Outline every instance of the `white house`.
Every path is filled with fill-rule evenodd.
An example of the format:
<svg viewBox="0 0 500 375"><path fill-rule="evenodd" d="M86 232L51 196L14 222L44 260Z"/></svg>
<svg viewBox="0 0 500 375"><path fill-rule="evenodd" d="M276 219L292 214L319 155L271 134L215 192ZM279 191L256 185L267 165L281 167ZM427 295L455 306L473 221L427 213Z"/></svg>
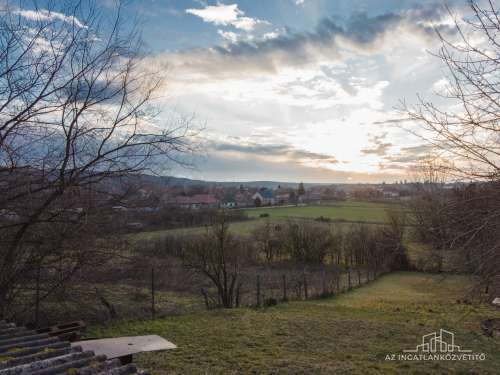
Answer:
<svg viewBox="0 0 500 375"><path fill-rule="evenodd" d="M253 201L255 202L260 201L260 205L273 205L277 202L276 201L273 191L265 188L263 188L256 192L252 197Z"/></svg>

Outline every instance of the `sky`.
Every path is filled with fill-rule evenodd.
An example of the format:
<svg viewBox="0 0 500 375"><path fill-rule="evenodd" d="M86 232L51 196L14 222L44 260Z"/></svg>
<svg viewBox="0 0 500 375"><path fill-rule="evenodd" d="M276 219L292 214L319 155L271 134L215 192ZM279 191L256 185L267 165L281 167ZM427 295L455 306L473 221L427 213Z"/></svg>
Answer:
<svg viewBox="0 0 500 375"><path fill-rule="evenodd" d="M439 101L436 96L446 85L445 70L440 60L431 54L440 48L435 29L447 37L454 38L453 20L440 0L409 1L397 0L218 0L128 0L124 13L126 17L138 19L142 28L146 62L167 72L167 82L160 95L163 110L157 121L166 128L176 118L192 118L195 126L201 130L198 137L200 149L192 159L193 168L172 167L166 174L199 179L227 181L266 180L340 183L393 181L408 178L412 167L431 153L432 149L410 133L419 125L401 121L403 116L397 109L400 101L415 102L418 95ZM448 1L447 3L459 19L467 10L465 1ZM115 5L114 0L101 0L102 12L111 11Z"/></svg>

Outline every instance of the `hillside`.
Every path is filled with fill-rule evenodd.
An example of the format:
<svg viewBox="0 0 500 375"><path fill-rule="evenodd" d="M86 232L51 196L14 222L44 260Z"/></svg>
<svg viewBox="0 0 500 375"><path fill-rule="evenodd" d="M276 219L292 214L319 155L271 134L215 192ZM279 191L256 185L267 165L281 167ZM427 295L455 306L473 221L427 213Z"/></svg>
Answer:
<svg viewBox="0 0 500 375"><path fill-rule="evenodd" d="M480 321L488 317L500 317L500 312L485 306L476 307L457 303L457 297L470 284L465 276L445 276L419 273L400 272L387 275L375 282L335 298L296 302L260 309L245 308L229 310L218 310L154 320L117 322L109 326L94 326L88 336L110 336L144 334L159 334L176 343L179 348L170 352L145 354L137 357L139 364L157 374L376 374L457 374L497 374L500 367L500 341L481 334ZM455 332L456 343L466 349L487 354L485 361L471 362L465 361L417 362L385 361L387 353L399 353L406 349L412 349L421 342L421 336L441 328Z"/></svg>

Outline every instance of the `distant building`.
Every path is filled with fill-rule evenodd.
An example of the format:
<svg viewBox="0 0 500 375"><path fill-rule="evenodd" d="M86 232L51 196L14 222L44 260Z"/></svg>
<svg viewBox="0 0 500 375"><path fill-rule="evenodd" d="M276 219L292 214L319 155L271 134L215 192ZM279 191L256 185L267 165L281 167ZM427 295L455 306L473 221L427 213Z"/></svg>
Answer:
<svg viewBox="0 0 500 375"><path fill-rule="evenodd" d="M233 208L237 207L237 203L233 200L226 200L222 202L221 206L225 208Z"/></svg>
<svg viewBox="0 0 500 375"><path fill-rule="evenodd" d="M323 194L319 191L314 191L308 190L305 195L301 196L303 202L312 203L321 203L322 195Z"/></svg>
<svg viewBox="0 0 500 375"><path fill-rule="evenodd" d="M251 193L250 193L246 191L240 191L235 194L234 198L235 204L236 202L236 207L246 207L253 206L254 204Z"/></svg>
<svg viewBox="0 0 500 375"><path fill-rule="evenodd" d="M383 191L383 195L385 199L386 198L395 199L400 197L400 193L396 191Z"/></svg>
<svg viewBox="0 0 500 375"><path fill-rule="evenodd" d="M279 204L286 204L290 202L290 193L279 193L281 194L276 194L275 199L278 205Z"/></svg>
<svg viewBox="0 0 500 375"><path fill-rule="evenodd" d="M252 198L255 204L255 205L259 205L258 202L260 202L260 205L274 205L276 202L276 198L272 190L266 188L262 188L253 195Z"/></svg>
<svg viewBox="0 0 500 375"><path fill-rule="evenodd" d="M219 203L216 197L210 194L197 194L191 197L187 196L177 196L167 202L167 205L172 206L189 209L212 208L218 207Z"/></svg>

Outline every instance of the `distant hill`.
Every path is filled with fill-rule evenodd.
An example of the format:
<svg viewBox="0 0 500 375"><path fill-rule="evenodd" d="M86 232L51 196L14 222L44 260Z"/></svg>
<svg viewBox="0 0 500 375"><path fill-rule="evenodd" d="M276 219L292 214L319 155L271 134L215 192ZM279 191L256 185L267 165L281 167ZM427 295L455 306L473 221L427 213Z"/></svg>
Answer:
<svg viewBox="0 0 500 375"><path fill-rule="evenodd" d="M147 186L148 185L178 187L207 186L238 187L242 185L249 188L259 188L263 187L271 189L274 189L280 186L284 188L298 188L300 181L294 182L271 181L267 180L249 181L211 181L192 179L182 177L166 176L155 176L146 174L142 174L131 177L126 177L129 179L137 179L139 184ZM316 186L336 186L346 190L356 189L366 187L380 187L385 185L379 183L304 183L304 187L308 188ZM395 185L393 184L387 184L386 186Z"/></svg>
<svg viewBox="0 0 500 375"><path fill-rule="evenodd" d="M260 181L212 181L196 180L185 178L170 176L153 176L144 174L136 177L143 183L148 184L152 183L164 186L184 187L195 186L210 186L235 187L242 185L246 187L255 188L265 187L270 189L274 189L280 186L284 188L297 188L300 182ZM305 187L324 185L332 185L334 184L322 183L304 183Z"/></svg>

